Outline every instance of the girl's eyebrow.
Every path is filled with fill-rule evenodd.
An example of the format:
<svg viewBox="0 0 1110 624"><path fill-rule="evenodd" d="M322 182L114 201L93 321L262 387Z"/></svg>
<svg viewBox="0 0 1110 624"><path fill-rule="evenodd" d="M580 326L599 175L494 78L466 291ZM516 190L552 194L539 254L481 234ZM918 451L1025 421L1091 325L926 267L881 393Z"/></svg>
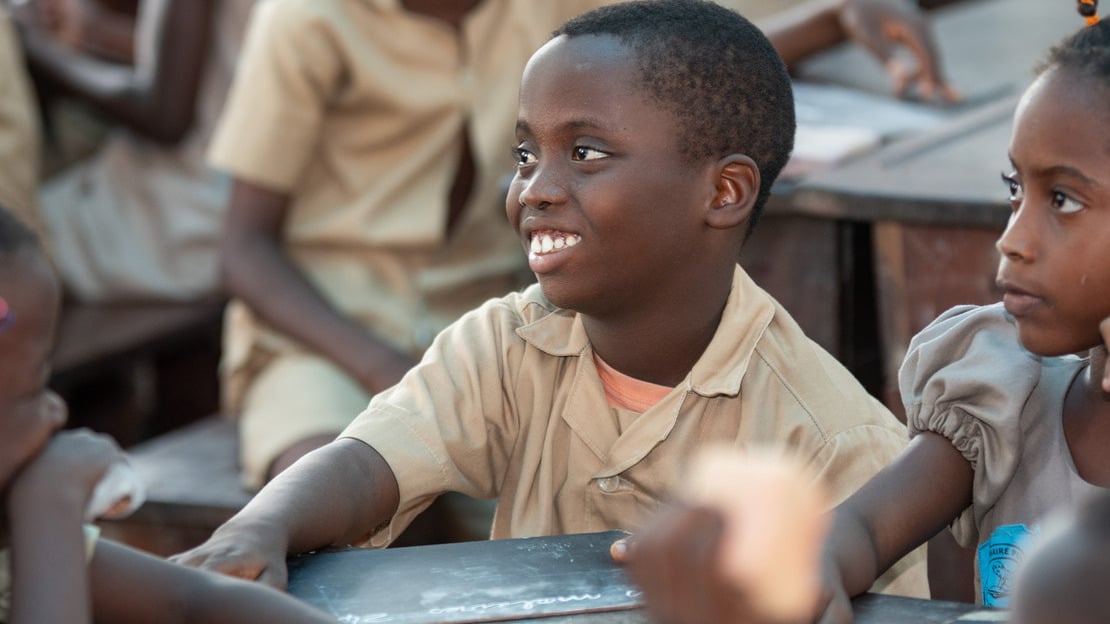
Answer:
<svg viewBox="0 0 1110 624"><path fill-rule="evenodd" d="M1098 181L1086 175L1076 168L1068 165L1056 165L1048 167L1035 169L1030 173L1035 176L1041 177L1062 176L1077 179L1088 185L1097 187L1102 186Z"/></svg>

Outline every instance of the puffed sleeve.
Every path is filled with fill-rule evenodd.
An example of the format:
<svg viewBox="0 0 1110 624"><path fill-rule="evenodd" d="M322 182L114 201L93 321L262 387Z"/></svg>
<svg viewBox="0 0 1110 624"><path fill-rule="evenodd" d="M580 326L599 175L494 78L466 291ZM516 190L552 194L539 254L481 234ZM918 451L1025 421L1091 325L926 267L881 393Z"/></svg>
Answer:
<svg viewBox="0 0 1110 624"><path fill-rule="evenodd" d="M1020 345L1016 327L1001 304L986 306L959 306L947 311L913 338L899 374L901 396L907 412L907 423L911 437L925 431L938 433L952 442L974 469L972 505L957 518L952 527L956 539L966 547L977 545L979 524L984 513L992 507L1012 478L1021 454L1022 437L1021 413L1041 375L1041 360Z"/></svg>

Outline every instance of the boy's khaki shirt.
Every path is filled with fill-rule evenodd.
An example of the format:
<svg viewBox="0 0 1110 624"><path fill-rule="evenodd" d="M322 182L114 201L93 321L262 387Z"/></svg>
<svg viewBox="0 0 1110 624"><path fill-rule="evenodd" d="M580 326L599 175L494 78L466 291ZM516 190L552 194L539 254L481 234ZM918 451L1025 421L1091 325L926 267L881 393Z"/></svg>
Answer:
<svg viewBox="0 0 1110 624"><path fill-rule="evenodd" d="M617 529L637 530L669 492L682 490L683 469L694 449L708 442L725 441L739 448L757 445L786 446L816 468L838 504L895 457L907 441L906 429L827 353L806 337L790 316L738 267L732 290L716 335L685 381L621 432L616 414L608 407L580 315L550 306L538 286L483 305L441 334L421 362L398 386L375 397L343 434L371 445L387 460L399 482L401 500L396 518L371 539L374 546L387 543L442 491L459 491L478 498L499 498L493 529L494 539ZM885 589L910 595L926 596L923 559L917 552L885 576L878 588L898 575L898 584Z"/></svg>
<svg viewBox="0 0 1110 624"><path fill-rule="evenodd" d="M39 121L14 22L4 7L0 3L0 163L0 204L16 215L37 232L42 232L37 206L40 141Z"/></svg>

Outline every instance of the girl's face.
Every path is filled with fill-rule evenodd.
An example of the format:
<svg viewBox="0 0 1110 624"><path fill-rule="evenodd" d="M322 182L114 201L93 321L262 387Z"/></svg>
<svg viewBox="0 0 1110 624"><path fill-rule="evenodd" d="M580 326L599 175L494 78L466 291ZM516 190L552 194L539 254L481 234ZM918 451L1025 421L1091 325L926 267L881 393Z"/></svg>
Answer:
<svg viewBox="0 0 1110 624"><path fill-rule="evenodd" d="M1011 171L1003 176L1009 188L1013 211L1006 229L996 245L1001 255L998 277L1006 309L1016 319L1022 344L1030 351L1047 356L1081 352L1102 343L1098 323L1110 315L1110 109L1107 105L1110 87L1055 67L1036 79L1018 106L1010 149Z"/></svg>

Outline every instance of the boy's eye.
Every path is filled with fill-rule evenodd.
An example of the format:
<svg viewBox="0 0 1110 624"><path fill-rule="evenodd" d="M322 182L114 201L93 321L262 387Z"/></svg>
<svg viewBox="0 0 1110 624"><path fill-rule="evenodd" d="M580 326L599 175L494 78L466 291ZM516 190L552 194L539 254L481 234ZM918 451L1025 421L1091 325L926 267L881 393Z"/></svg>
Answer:
<svg viewBox="0 0 1110 624"><path fill-rule="evenodd" d="M1001 176L1003 183L1007 185L1009 193L1008 199L1012 205L1020 204L1024 198L1024 192L1022 187L1015 174L1007 174L1003 173Z"/></svg>
<svg viewBox="0 0 1110 624"><path fill-rule="evenodd" d="M573 159L575 160L586 161L595 160L607 157L609 155L602 151L592 148L584 146L577 146L573 148Z"/></svg>
<svg viewBox="0 0 1110 624"><path fill-rule="evenodd" d="M1053 191L1051 200L1053 207L1060 213L1065 214L1069 214L1077 212L1083 209L1084 205L1061 191Z"/></svg>
<svg viewBox="0 0 1110 624"><path fill-rule="evenodd" d="M528 150L519 146L512 149L512 154L517 166L525 166L535 164L536 160L536 156Z"/></svg>

